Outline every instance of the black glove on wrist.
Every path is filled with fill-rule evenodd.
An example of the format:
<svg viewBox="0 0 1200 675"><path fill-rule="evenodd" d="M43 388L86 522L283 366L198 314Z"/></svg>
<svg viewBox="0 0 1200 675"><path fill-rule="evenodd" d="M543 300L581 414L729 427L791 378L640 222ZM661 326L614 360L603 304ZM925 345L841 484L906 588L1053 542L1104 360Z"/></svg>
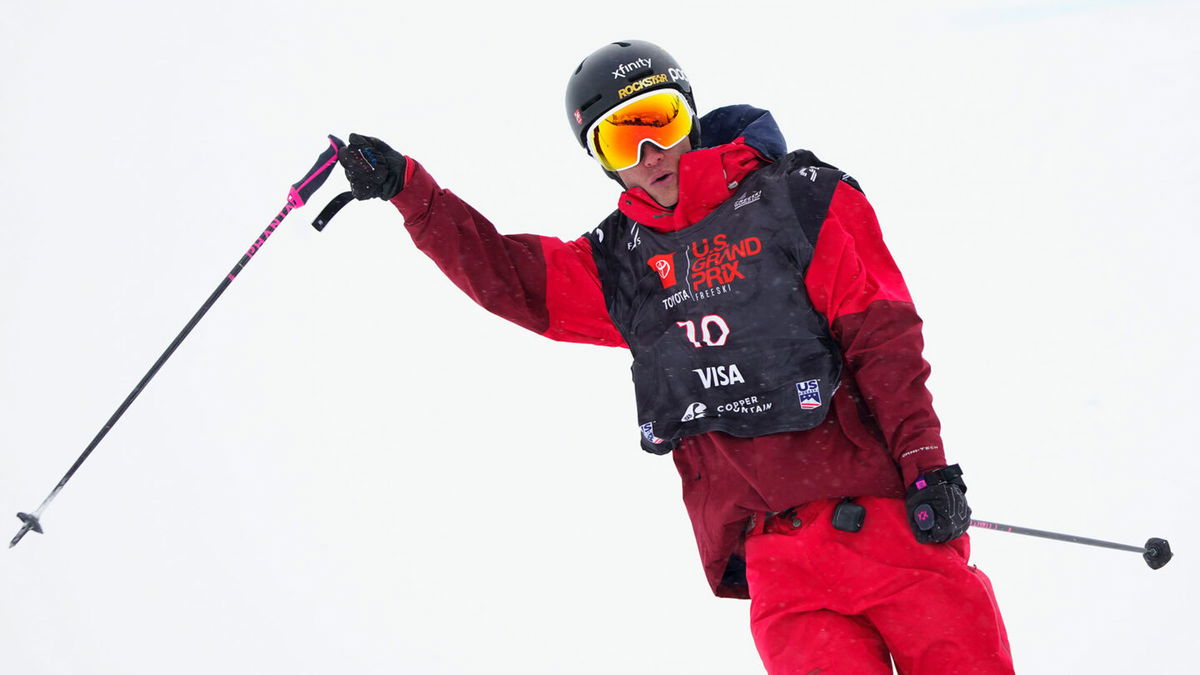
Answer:
<svg viewBox="0 0 1200 675"><path fill-rule="evenodd" d="M338 155L339 162L344 169L355 199L362 200L374 198L389 199L397 194L402 188L407 165L406 157L378 139L351 133L349 137L349 143Z"/></svg>
<svg viewBox="0 0 1200 675"><path fill-rule="evenodd" d="M908 489L906 503L910 524L918 543L943 543L961 536L966 532L970 524L971 510L965 498L966 487L961 477L961 470L957 464L921 475Z"/></svg>

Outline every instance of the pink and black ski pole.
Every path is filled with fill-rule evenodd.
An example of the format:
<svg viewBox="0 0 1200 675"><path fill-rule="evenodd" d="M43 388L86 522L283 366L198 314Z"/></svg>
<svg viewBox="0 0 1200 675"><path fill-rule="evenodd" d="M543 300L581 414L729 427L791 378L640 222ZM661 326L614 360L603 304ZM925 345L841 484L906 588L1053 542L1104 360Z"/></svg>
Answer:
<svg viewBox="0 0 1200 675"><path fill-rule="evenodd" d="M338 152L344 147L343 141L329 135L329 147L322 152L313 166L301 180L292 185L284 207L255 241L125 399L38 508L31 513L17 513L18 518L24 523L9 545L13 548L30 530L43 533L40 517L44 511L168 359L245 266L261 248L283 220L291 211L304 205L307 201L325 181L337 163Z"/></svg>
<svg viewBox="0 0 1200 675"><path fill-rule="evenodd" d="M1141 553L1145 561L1151 569L1159 569L1167 564L1173 556L1168 540L1158 538L1150 538L1144 546L1128 545L1077 536L973 519L970 522L971 527L1051 539L1087 545Z"/></svg>

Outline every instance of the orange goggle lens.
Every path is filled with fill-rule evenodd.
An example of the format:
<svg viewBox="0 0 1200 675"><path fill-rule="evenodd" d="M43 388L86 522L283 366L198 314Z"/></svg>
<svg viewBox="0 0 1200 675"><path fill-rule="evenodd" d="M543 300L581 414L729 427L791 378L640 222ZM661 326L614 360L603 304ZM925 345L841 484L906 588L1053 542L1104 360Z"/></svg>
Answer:
<svg viewBox="0 0 1200 675"><path fill-rule="evenodd" d="M640 95L618 106L593 124L587 134L588 149L604 168L610 171L623 170L639 164L642 144L647 141L667 150L688 136L693 126L693 114L684 96L674 89L655 91Z"/></svg>

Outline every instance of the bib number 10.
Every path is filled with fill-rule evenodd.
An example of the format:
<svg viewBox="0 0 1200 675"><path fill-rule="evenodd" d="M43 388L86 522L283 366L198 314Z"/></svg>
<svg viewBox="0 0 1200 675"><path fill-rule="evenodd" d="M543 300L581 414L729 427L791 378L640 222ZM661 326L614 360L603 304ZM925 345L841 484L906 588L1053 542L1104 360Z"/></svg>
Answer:
<svg viewBox="0 0 1200 675"><path fill-rule="evenodd" d="M697 339L697 327L696 322L691 320L676 322L676 325L684 329L688 340L692 343L695 348L700 348L704 346L716 347L725 345L730 333L729 327L725 320L718 315L706 315L699 322L700 339L703 343Z"/></svg>

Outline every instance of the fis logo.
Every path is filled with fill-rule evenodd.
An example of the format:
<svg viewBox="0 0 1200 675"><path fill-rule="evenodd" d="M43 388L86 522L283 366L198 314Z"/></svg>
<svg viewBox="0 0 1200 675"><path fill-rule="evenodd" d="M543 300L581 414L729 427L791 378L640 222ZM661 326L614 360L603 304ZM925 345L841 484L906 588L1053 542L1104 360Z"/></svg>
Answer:
<svg viewBox="0 0 1200 675"><path fill-rule="evenodd" d="M641 432L645 440L653 444L661 444L664 440L655 436L653 428L653 422L649 422L641 425Z"/></svg>
<svg viewBox="0 0 1200 675"><path fill-rule="evenodd" d="M677 280L674 259L675 254L673 253L657 255L650 258L647 263L657 274L662 284L663 288L669 288L677 284Z"/></svg>
<svg viewBox="0 0 1200 675"><path fill-rule="evenodd" d="M632 228L631 233L632 241L627 242L627 250L631 251L637 248L641 243L639 227L636 225Z"/></svg>
<svg viewBox="0 0 1200 675"><path fill-rule="evenodd" d="M708 416L706 405L700 402L693 402L688 408L681 419L681 422L688 422L698 418L700 418Z"/></svg>
<svg viewBox="0 0 1200 675"><path fill-rule="evenodd" d="M822 406L822 402L819 390L819 380L814 379L804 382L795 383L801 408L807 410L815 409Z"/></svg>

